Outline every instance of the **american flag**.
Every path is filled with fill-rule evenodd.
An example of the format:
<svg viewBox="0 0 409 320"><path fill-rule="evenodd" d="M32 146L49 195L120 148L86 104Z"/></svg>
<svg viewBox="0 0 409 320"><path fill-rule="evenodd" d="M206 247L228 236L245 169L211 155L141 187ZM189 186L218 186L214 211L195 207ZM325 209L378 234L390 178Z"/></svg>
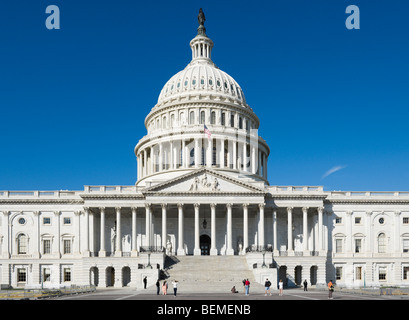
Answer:
<svg viewBox="0 0 409 320"><path fill-rule="evenodd" d="M209 129L208 129L206 125L204 125L204 133L207 134L208 140L211 140L211 133Z"/></svg>

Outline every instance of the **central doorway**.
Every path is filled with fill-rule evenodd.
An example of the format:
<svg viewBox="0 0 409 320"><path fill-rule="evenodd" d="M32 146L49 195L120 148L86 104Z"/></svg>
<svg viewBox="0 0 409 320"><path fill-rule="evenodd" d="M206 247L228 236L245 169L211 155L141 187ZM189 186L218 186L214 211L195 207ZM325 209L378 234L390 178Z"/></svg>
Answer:
<svg viewBox="0 0 409 320"><path fill-rule="evenodd" d="M200 243L201 255L210 255L210 250L211 240L209 236L207 235L201 235L200 238Z"/></svg>

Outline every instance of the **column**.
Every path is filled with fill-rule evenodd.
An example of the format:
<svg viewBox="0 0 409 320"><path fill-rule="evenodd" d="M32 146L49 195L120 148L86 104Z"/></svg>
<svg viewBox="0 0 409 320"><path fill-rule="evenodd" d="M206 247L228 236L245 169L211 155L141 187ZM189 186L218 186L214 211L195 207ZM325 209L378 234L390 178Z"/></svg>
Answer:
<svg viewBox="0 0 409 320"><path fill-rule="evenodd" d="M248 203L244 203L246 204L243 204L243 249L241 253L242 254L244 255L245 254L248 247L249 247L248 240Z"/></svg>
<svg viewBox="0 0 409 320"><path fill-rule="evenodd" d="M9 242L9 211L3 211L3 215L2 224L1 229L2 227L3 240L2 257L6 259L10 259ZM7 277L7 278L2 277L4 283L9 283L8 276ZM3 276L5 272L5 268L8 268L8 264L4 264L3 267ZM34 223L38 225L38 220L37 216ZM38 254L39 256L39 250L37 247ZM38 235L36 239L39 239ZM37 229L37 234L38 232L38 227Z"/></svg>
<svg viewBox="0 0 409 320"><path fill-rule="evenodd" d="M287 207L288 219L288 227L287 232L288 236L287 243L287 249L289 256L291 251L292 255L293 253L293 245L292 226L292 213L293 207Z"/></svg>
<svg viewBox="0 0 409 320"><path fill-rule="evenodd" d="M224 160L225 154L224 150L225 148L225 142L223 137L221 140L220 138L220 149L221 147L219 160L220 164L220 168L224 168L225 158Z"/></svg>
<svg viewBox="0 0 409 320"><path fill-rule="evenodd" d="M218 254L217 250L216 241L216 205L215 203L211 203L210 205L211 211L211 244L210 255L216 255Z"/></svg>
<svg viewBox="0 0 409 320"><path fill-rule="evenodd" d="M277 208L273 208L273 218L272 216L273 222L273 250L275 255L278 254L277 241Z"/></svg>
<svg viewBox="0 0 409 320"><path fill-rule="evenodd" d="M106 256L105 239L105 209L106 208L102 207L100 209L100 250L98 256L100 257L104 257Z"/></svg>
<svg viewBox="0 0 409 320"><path fill-rule="evenodd" d="M52 254L58 258L58 260L61 256L60 245L61 240L60 231L60 211L56 211L54 212L56 223L57 229L56 227L57 232L56 239L56 243L53 247L55 250L56 251Z"/></svg>
<svg viewBox="0 0 409 320"><path fill-rule="evenodd" d="M115 256L120 257L122 256L122 244L121 225L121 207L117 207L115 208L116 212L116 220L117 224L116 229L116 241Z"/></svg>
<svg viewBox="0 0 409 320"><path fill-rule="evenodd" d="M324 250L323 245L323 212L324 208L323 207L319 207L317 208L318 214L318 235L318 245L319 251L320 251Z"/></svg>
<svg viewBox="0 0 409 320"><path fill-rule="evenodd" d="M159 168L158 172L164 171L163 170L163 144L161 141L159 144Z"/></svg>
<svg viewBox="0 0 409 320"><path fill-rule="evenodd" d="M394 253L399 254L404 251L402 250L404 249L400 249L401 245L400 244L400 217L401 211L396 211L395 210L394 215L395 236L393 240L394 244Z"/></svg>
<svg viewBox="0 0 409 320"><path fill-rule="evenodd" d="M206 166L210 168L211 168L212 164L213 152L213 143L212 139L207 139L207 149L206 162Z"/></svg>
<svg viewBox="0 0 409 320"><path fill-rule="evenodd" d="M201 255L200 243L199 232L199 213L200 205L199 203L195 203L194 206L194 255Z"/></svg>
<svg viewBox="0 0 409 320"><path fill-rule="evenodd" d="M74 239L74 254L79 255L80 251L80 216L81 212L79 211L75 211L74 213L75 217L74 226L74 230L75 234Z"/></svg>
<svg viewBox="0 0 409 320"><path fill-rule="evenodd" d="M151 204L149 203L145 203L145 246L147 247L147 251L151 245L150 238L151 240L151 220L150 222L151 216Z"/></svg>
<svg viewBox="0 0 409 320"><path fill-rule="evenodd" d="M245 140L243 143L243 156L242 160L243 164L243 171L247 172L248 171L247 168L247 144Z"/></svg>
<svg viewBox="0 0 409 320"><path fill-rule="evenodd" d="M162 209L162 237L161 235L162 241L162 247L165 248L166 248L167 240L167 205L166 203L162 203L161 205Z"/></svg>
<svg viewBox="0 0 409 320"><path fill-rule="evenodd" d="M347 211L346 214L346 221L345 225L346 231L346 253L352 253L352 211Z"/></svg>
<svg viewBox="0 0 409 320"><path fill-rule="evenodd" d="M40 216L40 212L38 211L34 211L34 238L35 243L34 247L33 258L40 258L40 234L39 227L40 223L39 222ZM4 223L7 227L8 229L8 225L9 223L7 218L5 222L4 220ZM4 234L5 240L9 239L8 238L8 232ZM5 249L5 251L8 252L8 245Z"/></svg>
<svg viewBox="0 0 409 320"><path fill-rule="evenodd" d="M83 255L88 257L90 256L89 245L89 209L88 207L84 207L85 225L84 230L85 228L85 242Z"/></svg>
<svg viewBox="0 0 409 320"><path fill-rule="evenodd" d="M178 244L177 255L185 255L184 243L184 239L183 226L184 225L183 220L184 219L183 214L183 204L179 203L178 204Z"/></svg>
<svg viewBox="0 0 409 320"><path fill-rule="evenodd" d="M233 147L233 156L232 160L233 164L233 169L237 169L237 143L235 139L232 141Z"/></svg>
<svg viewBox="0 0 409 320"><path fill-rule="evenodd" d="M227 246L226 255L234 255L234 251L232 247L232 208L233 204L229 203L227 205L226 203L227 209Z"/></svg>
<svg viewBox="0 0 409 320"><path fill-rule="evenodd" d="M303 255L307 255L309 254L308 237L308 215L307 215L309 207L304 207L302 208L303 214L303 251L304 251Z"/></svg>
<svg viewBox="0 0 409 320"><path fill-rule="evenodd" d="M261 203L257 206L259 206L259 224L258 228L259 240L259 245L260 249L263 249L265 244L264 229L265 229L264 216L264 211L265 203Z"/></svg>
<svg viewBox="0 0 409 320"><path fill-rule="evenodd" d="M365 218L365 252L367 253L371 253L371 245L372 241L371 232L371 216L372 212L370 211L366 211ZM334 248L333 251L335 251Z"/></svg>
<svg viewBox="0 0 409 320"><path fill-rule="evenodd" d="M257 173L257 169L256 165L258 164L258 161L256 161L256 148L255 146L251 144L251 170L252 174L256 174Z"/></svg>
<svg viewBox="0 0 409 320"><path fill-rule="evenodd" d="M195 143L194 154L195 164L195 168L197 168L199 167L199 163L201 163L199 156L201 154L201 150L199 150L199 139L197 138L194 139Z"/></svg>
<svg viewBox="0 0 409 320"><path fill-rule="evenodd" d="M137 215L137 210L136 206L131 208L132 212L132 235L131 252L131 256L136 257L137 255L137 225L136 221Z"/></svg>
<svg viewBox="0 0 409 320"><path fill-rule="evenodd" d="M144 177L148 175L147 168L147 150L146 147L143 151L143 175Z"/></svg>

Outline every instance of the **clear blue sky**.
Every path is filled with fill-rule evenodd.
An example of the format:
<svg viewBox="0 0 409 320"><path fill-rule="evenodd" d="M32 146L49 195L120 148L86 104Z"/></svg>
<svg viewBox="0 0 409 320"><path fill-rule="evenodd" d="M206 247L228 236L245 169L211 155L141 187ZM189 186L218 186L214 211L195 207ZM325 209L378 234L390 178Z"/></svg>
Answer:
<svg viewBox="0 0 409 320"><path fill-rule="evenodd" d="M271 148L268 174L271 185L323 185L325 190L344 190L409 191L409 18L409 2L405 0L381 1L367 0L207 1L189 0L175 1L1 0L0 5L0 190L82 190L84 185L133 185L136 179L136 159L132 149L145 133L144 118L155 104L162 87L169 78L188 64L191 57L189 42L196 34L198 9L203 6L206 17L207 35L216 43L211 56L217 66L234 77L241 86L248 102L261 120L259 132ZM60 8L61 30L49 30L45 28L46 6L54 4ZM345 8L352 3L360 8L360 30L347 30Z"/></svg>

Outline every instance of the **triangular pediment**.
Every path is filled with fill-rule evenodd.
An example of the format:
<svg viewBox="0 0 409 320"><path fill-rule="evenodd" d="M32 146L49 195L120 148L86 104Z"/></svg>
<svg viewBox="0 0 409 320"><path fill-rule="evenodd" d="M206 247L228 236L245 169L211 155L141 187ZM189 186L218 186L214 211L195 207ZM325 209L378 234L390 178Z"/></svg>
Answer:
<svg viewBox="0 0 409 320"><path fill-rule="evenodd" d="M175 178L145 189L142 193L149 194L178 194L182 193L186 194L205 193L218 194L233 193L258 194L260 195L265 193L264 190L251 184L207 168L201 168Z"/></svg>

